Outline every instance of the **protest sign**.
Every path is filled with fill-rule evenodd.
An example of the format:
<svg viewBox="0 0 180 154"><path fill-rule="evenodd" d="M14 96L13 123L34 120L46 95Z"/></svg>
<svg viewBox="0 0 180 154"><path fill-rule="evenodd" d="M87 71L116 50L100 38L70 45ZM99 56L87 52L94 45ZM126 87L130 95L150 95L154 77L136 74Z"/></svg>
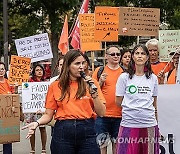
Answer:
<svg viewBox="0 0 180 154"><path fill-rule="evenodd" d="M30 68L31 60L32 59L24 57L20 57L13 55L11 57L10 72L9 70L8 83L11 84L18 83L18 85L21 85L23 81L24 82L28 82L30 72Z"/></svg>
<svg viewBox="0 0 180 154"><path fill-rule="evenodd" d="M180 111L179 113L180 103L179 104L180 97L179 93L180 89L180 85L176 84L172 85L159 85L158 91L158 103L157 101L158 107L158 121L159 129L160 133L164 136L164 141L161 141L160 147L161 151L161 154L179 154L180 152L180 128Z"/></svg>
<svg viewBox="0 0 180 154"><path fill-rule="evenodd" d="M47 32L42 34L36 35L15 40L16 49L17 49L18 56L29 57L33 60L30 62L35 62L47 59L53 58L52 52L48 36Z"/></svg>
<svg viewBox="0 0 180 154"><path fill-rule="evenodd" d="M94 14L81 14L79 15L80 23L80 42L81 50L84 51L88 51L101 50L101 42L95 41L94 38L94 30L95 28L94 21L95 23L94 18L95 18Z"/></svg>
<svg viewBox="0 0 180 154"><path fill-rule="evenodd" d="M99 7L99 6L95 8L95 40L100 41L118 41L118 37L119 19L119 7Z"/></svg>
<svg viewBox="0 0 180 154"><path fill-rule="evenodd" d="M156 8L145 8L127 7L120 7L119 16L120 14L119 29L119 33L120 35L133 36L158 36L159 25L160 21L160 9Z"/></svg>
<svg viewBox="0 0 180 154"><path fill-rule="evenodd" d="M0 95L0 144L16 142L19 142L20 140L20 108L19 99L19 95L15 94L10 94L6 95Z"/></svg>
<svg viewBox="0 0 180 154"><path fill-rule="evenodd" d="M45 111L44 104L45 106L45 100L49 84L49 82L25 82L27 83L22 83L22 105L23 113L35 113L40 110L43 112Z"/></svg>
<svg viewBox="0 0 180 154"><path fill-rule="evenodd" d="M159 49L160 49L159 53L159 57L161 62L168 62L170 60L170 56L168 55L172 52L175 52L176 49L180 48L180 30L160 30L159 33Z"/></svg>

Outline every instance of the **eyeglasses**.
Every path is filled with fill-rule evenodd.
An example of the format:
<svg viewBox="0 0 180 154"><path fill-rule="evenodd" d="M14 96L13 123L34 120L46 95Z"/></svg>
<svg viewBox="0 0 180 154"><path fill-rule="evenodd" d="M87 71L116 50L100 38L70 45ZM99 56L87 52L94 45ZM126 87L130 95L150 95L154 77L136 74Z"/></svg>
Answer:
<svg viewBox="0 0 180 154"><path fill-rule="evenodd" d="M116 56L114 55L119 56L122 54L118 53L106 53L111 56Z"/></svg>

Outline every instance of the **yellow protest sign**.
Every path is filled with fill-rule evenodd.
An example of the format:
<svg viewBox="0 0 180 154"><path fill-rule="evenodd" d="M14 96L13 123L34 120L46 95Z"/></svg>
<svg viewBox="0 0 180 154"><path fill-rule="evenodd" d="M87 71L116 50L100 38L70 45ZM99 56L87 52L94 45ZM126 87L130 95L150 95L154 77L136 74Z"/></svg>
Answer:
<svg viewBox="0 0 180 154"><path fill-rule="evenodd" d="M95 10L95 40L102 41L118 41L118 37L119 21L119 7L96 7Z"/></svg>
<svg viewBox="0 0 180 154"><path fill-rule="evenodd" d="M9 75L8 80L9 84L19 83L17 84L20 85L23 83L21 82L28 82L29 78L29 74L30 70L31 59L26 57L21 57L13 55L11 57L11 61Z"/></svg>
<svg viewBox="0 0 180 154"><path fill-rule="evenodd" d="M15 94L10 94L6 95L0 95L0 144L16 142L19 142L20 140L20 108L19 99L19 95Z"/></svg>
<svg viewBox="0 0 180 154"><path fill-rule="evenodd" d="M94 14L88 14L84 13L86 14L81 14L79 15L80 25L80 39L81 49L82 51L86 51L101 50L101 42L97 41L94 40L94 28L95 30L94 19L95 18Z"/></svg>
<svg viewBox="0 0 180 154"><path fill-rule="evenodd" d="M144 8L126 7L120 7L119 15L120 15L119 33L120 35L133 36L158 36L159 27L160 19L160 9L156 8Z"/></svg>

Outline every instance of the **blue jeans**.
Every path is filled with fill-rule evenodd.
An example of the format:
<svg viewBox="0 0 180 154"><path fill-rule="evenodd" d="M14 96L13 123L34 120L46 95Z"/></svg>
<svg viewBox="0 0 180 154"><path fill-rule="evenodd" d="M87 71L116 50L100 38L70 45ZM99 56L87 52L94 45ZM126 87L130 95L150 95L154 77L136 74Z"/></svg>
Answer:
<svg viewBox="0 0 180 154"><path fill-rule="evenodd" d="M100 150L97 144L96 139L95 124L94 119L79 120L73 119L75 120L57 120L54 127L54 130L51 142L51 154L100 154Z"/></svg>
<svg viewBox="0 0 180 154"><path fill-rule="evenodd" d="M121 119L121 118L105 117L97 117L96 121L95 122L95 126L97 134L98 135L100 135L101 133L101 136L98 136L98 140L101 139L99 140L104 139L104 137L106 137L106 139L110 139L112 141L110 142L116 143L116 142L118 135ZM100 144L104 144L99 142L101 142L102 141L98 141ZM102 134L104 134L105 136L102 136ZM103 141L105 140L101 140Z"/></svg>
<svg viewBox="0 0 180 154"><path fill-rule="evenodd" d="M3 154L12 154L12 143L8 144L3 144Z"/></svg>

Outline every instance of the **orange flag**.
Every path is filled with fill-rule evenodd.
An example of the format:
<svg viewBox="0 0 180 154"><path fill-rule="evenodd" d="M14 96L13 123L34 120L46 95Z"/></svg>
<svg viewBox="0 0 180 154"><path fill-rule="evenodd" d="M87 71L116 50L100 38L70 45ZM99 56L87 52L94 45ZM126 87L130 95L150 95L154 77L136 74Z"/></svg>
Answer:
<svg viewBox="0 0 180 154"><path fill-rule="evenodd" d="M63 53L61 54L66 54L67 53L69 48L68 37L68 24L67 15L66 15L64 24L61 34L58 46L58 49Z"/></svg>

